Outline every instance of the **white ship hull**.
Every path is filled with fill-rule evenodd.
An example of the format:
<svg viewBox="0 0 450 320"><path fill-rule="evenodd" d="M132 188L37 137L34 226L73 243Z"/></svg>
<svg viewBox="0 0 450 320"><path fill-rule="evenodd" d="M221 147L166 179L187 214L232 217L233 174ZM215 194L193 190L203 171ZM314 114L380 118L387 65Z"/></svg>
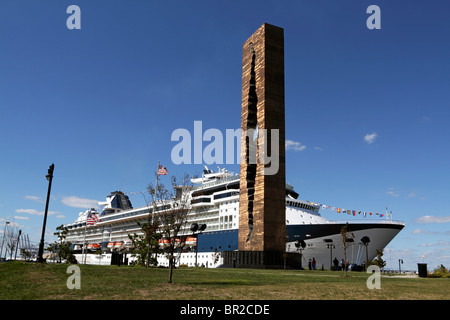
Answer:
<svg viewBox="0 0 450 320"><path fill-rule="evenodd" d="M378 223L349 223L349 234L353 236L353 242L348 243L346 251L346 255L349 265L361 265L366 264L367 259L371 262L377 255L377 250L383 250L389 243L403 228L403 224L396 222L385 221ZM305 241L306 247L301 250L302 256L302 267L307 269L309 260L316 259L316 268L324 268L329 269L333 265L333 261L336 257L341 267L341 261L344 257L343 241L340 232L335 232L328 234L312 238L306 237ZM295 245L295 241L290 241L287 244L287 252L300 252ZM360 241L364 237L368 237L370 241L367 246L367 255L366 252L366 246ZM314 225L313 228L318 230L329 227L329 225L325 226L321 225ZM343 224L336 224L336 230L340 230ZM360 230L351 231L355 227L360 228ZM314 230L308 230L309 233Z"/></svg>
<svg viewBox="0 0 450 320"><path fill-rule="evenodd" d="M403 227L401 223L386 221L376 223L349 223L349 230L356 226L361 229L348 232L354 237L353 242L349 244L346 250L346 254L349 266L366 264L367 257L371 261L377 256L377 250L383 250L395 236L400 232ZM324 268L329 269L333 265L333 261L336 257L341 268L341 262L344 257L344 251L340 232L307 239L308 237L304 240L306 245L304 249L300 249L296 247L296 236L286 243L286 252L297 252L302 254L301 265L296 266L306 269L310 267L308 263L311 259L316 259L316 269ZM218 267L223 264L223 258L220 253L222 248L214 247L213 250L204 247L210 245L209 241L204 242L201 235L199 238L199 245L200 249L197 253L193 250L179 255L176 264L190 266ZM80 263L99 265L109 265L111 261L111 253L97 254L88 253L84 255L78 254L75 256ZM326 225L309 225L306 229L304 225L290 225L291 228L308 232L320 231L329 228L331 224L335 230L339 229L344 224L335 224L331 223ZM160 266L168 266L168 261L164 255L158 255L158 262ZM366 248L360 240L365 236L369 238L370 242L367 247L367 254ZM136 259L128 252L127 256L129 264ZM236 237L232 243L237 243L237 237L238 230L232 230ZM235 247L230 247L226 246L225 249L235 249ZM205 233L206 238L209 233Z"/></svg>

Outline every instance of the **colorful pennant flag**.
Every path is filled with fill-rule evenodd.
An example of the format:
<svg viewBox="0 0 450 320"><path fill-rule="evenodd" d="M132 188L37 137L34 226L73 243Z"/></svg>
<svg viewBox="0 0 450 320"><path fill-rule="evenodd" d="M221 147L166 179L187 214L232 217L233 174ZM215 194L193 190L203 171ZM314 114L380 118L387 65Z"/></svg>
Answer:
<svg viewBox="0 0 450 320"><path fill-rule="evenodd" d="M336 210L337 213L346 213L350 215L353 214L355 217L357 212L359 216L362 212L362 214L365 219L368 215L372 216L373 214L378 215L381 217L388 217L392 215L392 211L390 214L381 214L377 212L374 213L365 211L355 210L346 209L328 205L319 203L311 202L309 203L314 206L320 208L323 210L327 209L332 211L333 212Z"/></svg>

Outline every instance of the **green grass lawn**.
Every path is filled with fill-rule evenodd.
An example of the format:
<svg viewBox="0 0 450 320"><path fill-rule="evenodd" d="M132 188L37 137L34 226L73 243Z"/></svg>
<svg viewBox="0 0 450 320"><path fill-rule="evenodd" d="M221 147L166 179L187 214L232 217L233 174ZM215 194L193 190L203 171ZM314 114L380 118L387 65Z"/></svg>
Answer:
<svg viewBox="0 0 450 320"><path fill-rule="evenodd" d="M67 289L67 280L71 274L66 273L69 264L44 264L17 262L0 263L0 300L7 300L179 300L302 300L306 299L323 300L357 300L361 299L378 300L406 299L425 300L431 299L435 300L450 299L450 279L413 278L381 276L381 289L367 289L366 282L369 274L362 272L349 272L348 278L341 272L319 271L232 269L180 268L174 270L173 283L168 285L168 268L144 268L140 267L79 265L81 272L81 289Z"/></svg>

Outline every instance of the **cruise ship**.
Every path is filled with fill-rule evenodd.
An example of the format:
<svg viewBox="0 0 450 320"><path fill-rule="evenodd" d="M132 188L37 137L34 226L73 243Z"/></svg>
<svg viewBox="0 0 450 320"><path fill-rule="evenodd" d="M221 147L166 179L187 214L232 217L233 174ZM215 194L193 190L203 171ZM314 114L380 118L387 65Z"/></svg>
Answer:
<svg viewBox="0 0 450 320"><path fill-rule="evenodd" d="M341 230L346 224L349 237L346 255L349 266L359 266L375 258L378 250L384 249L389 243L405 226L404 222L381 219L374 219L331 221L325 218L319 213L321 206L311 202L299 199L299 195L290 184L286 184L286 251L301 254L299 269L311 267L311 262L315 260L315 267L329 269L336 258L340 264L344 257ZM219 167L218 172L213 172L206 167L201 177L191 180L194 184L189 193L190 209L187 222L179 235L186 243L176 261L177 265L216 267L223 266L223 251L238 251L239 211L239 176ZM110 264L113 251L126 253L128 263L133 263L132 246L129 234L143 234L136 222L145 222L150 212L154 210L153 205L137 208L133 208L128 196L119 190L108 195L106 201L98 204L104 208L99 212L93 209L80 212L78 219L72 223L64 225L68 231L65 241L72 243L78 263L97 264ZM174 200L157 204L156 210L166 210L175 204ZM168 262L162 253L158 258L158 265L167 266ZM205 230L192 233L191 226L196 223ZM96 224L87 223L88 217L96 217Z"/></svg>

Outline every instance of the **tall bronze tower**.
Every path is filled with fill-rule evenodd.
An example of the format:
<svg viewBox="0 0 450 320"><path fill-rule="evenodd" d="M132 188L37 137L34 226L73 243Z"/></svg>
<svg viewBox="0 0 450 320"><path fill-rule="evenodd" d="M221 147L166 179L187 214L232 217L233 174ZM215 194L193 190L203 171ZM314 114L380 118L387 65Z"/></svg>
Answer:
<svg viewBox="0 0 450 320"><path fill-rule="evenodd" d="M244 259L258 260L257 264L272 264L267 257L274 254L278 256L285 251L286 232L285 209L285 118L284 77L284 32L282 28L265 23L243 44L242 85L241 143L240 174L239 230L238 251L258 253L249 255ZM271 157L269 163L261 161L262 152Z"/></svg>

